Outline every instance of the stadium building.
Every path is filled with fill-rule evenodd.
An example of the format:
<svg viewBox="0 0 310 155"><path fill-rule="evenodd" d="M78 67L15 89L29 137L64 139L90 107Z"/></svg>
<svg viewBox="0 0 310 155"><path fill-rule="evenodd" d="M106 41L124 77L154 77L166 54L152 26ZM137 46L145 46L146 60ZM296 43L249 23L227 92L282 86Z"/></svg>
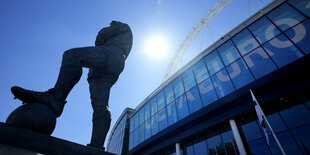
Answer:
<svg viewBox="0 0 310 155"><path fill-rule="evenodd" d="M264 131L259 122L249 90L253 91L286 154L309 154L310 148L310 36L310 0L278 0L271 3L249 18L202 52L161 85L134 110L126 109L120 117L112 131L108 143L108 151L120 154L185 154L189 155L212 154L281 154L280 150L268 127L269 141L265 136Z"/></svg>

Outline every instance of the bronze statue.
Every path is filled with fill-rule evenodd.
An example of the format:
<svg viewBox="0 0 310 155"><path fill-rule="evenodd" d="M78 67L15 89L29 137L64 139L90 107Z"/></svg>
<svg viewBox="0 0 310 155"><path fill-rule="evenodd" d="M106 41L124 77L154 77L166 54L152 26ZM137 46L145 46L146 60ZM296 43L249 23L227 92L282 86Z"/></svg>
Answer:
<svg viewBox="0 0 310 155"><path fill-rule="evenodd" d="M104 142L111 123L111 114L109 110L108 103L110 88L114 85L123 69L124 69L125 61L129 54L132 47L133 36L130 27L126 24L112 20L109 27L104 28L99 31L95 42L95 46L78 48L75 48L65 51L63 55L61 67L57 81L54 87L44 92L40 92L28 90L15 86L11 88L11 90L15 97L26 103L40 103L46 105L59 117L62 113L68 95L71 90L79 80L82 74L82 67L89 68L88 78L91 101L93 109L93 124L91 142L87 145L98 148L103 148Z"/></svg>

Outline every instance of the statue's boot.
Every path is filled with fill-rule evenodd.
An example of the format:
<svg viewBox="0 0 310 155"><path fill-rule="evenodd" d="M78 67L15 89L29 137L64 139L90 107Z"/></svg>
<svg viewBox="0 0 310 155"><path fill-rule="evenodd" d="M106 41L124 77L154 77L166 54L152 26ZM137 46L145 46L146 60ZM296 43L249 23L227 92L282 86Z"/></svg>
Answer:
<svg viewBox="0 0 310 155"><path fill-rule="evenodd" d="M15 86L11 88L11 90L14 96L22 101L26 103L41 103L46 105L50 107L55 113L58 118L61 114L63 110L64 106L66 102L65 100L71 90L74 86L79 80L82 74L82 67L71 65L63 65L60 70L60 71L55 87L47 91L43 92L28 90Z"/></svg>

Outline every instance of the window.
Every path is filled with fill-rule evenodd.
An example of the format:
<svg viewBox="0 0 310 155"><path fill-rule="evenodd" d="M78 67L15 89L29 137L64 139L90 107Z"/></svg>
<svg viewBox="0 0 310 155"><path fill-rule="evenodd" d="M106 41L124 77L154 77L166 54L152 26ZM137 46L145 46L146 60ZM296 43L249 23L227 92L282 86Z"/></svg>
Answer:
<svg viewBox="0 0 310 155"><path fill-rule="evenodd" d="M130 118L130 132L132 132L133 131L135 127L134 126L134 117Z"/></svg>
<svg viewBox="0 0 310 155"><path fill-rule="evenodd" d="M187 101L185 95L183 95L177 99L176 100L176 106L179 119L180 120L189 115L189 113L187 105Z"/></svg>
<svg viewBox="0 0 310 155"><path fill-rule="evenodd" d="M296 25L300 22L305 19L305 17L299 13L294 9L290 6L288 4L284 3L284 4L274 10L268 14L266 15L283 31L284 31Z"/></svg>
<svg viewBox="0 0 310 155"><path fill-rule="evenodd" d="M145 120L144 115L145 115L144 111L144 107L140 109L138 113L139 113L139 124L140 126L143 122L144 123Z"/></svg>
<svg viewBox="0 0 310 155"><path fill-rule="evenodd" d="M296 127L310 122L310 113L309 111L304 104L300 104L300 105L295 106L285 110L281 111L280 114L290 129L291 128Z"/></svg>
<svg viewBox="0 0 310 155"><path fill-rule="evenodd" d="M146 105L145 103L145 110L144 108L145 116L145 120L149 119L151 115L150 114L150 103L149 101Z"/></svg>
<svg viewBox="0 0 310 155"><path fill-rule="evenodd" d="M242 31L232 38L232 39L237 47L241 54L242 55L244 55L248 53L254 49L259 46L258 42L256 41L247 29L245 29Z"/></svg>
<svg viewBox="0 0 310 155"><path fill-rule="evenodd" d="M132 149L133 148L134 140L134 134L132 131L129 136L129 149Z"/></svg>
<svg viewBox="0 0 310 155"><path fill-rule="evenodd" d="M271 154L267 146L266 142L264 138L259 139L254 141L252 141L248 143L251 153L257 155L269 155Z"/></svg>
<svg viewBox="0 0 310 155"><path fill-rule="evenodd" d="M302 12L309 17L310 17L310 6L309 8L310 4L310 0L289 0L290 5L291 4Z"/></svg>
<svg viewBox="0 0 310 155"><path fill-rule="evenodd" d="M186 93L189 109L189 112L192 113L193 113L198 110L202 108L202 105L198 90L197 86L196 88L195 86L193 89Z"/></svg>
<svg viewBox="0 0 310 155"><path fill-rule="evenodd" d="M240 55L231 41L230 39L229 41L228 41L222 45L217 49L223 61L226 66L233 62L239 58L240 58Z"/></svg>
<svg viewBox="0 0 310 155"><path fill-rule="evenodd" d="M199 90L203 105L205 106L217 100L217 96L213 86L212 82L210 78L209 78L206 80L198 86Z"/></svg>
<svg viewBox="0 0 310 155"><path fill-rule="evenodd" d="M206 67L203 60L200 60L198 63L193 66L193 70L198 84L199 83L203 81L203 80L209 77L209 75Z"/></svg>
<svg viewBox="0 0 310 155"><path fill-rule="evenodd" d="M284 65L288 64L293 61L303 56L303 55L287 38L282 34L277 37L271 40L265 44L263 45L265 49L271 57L279 67L283 67Z"/></svg>
<svg viewBox="0 0 310 155"><path fill-rule="evenodd" d="M154 115L157 111L157 106L156 97L155 97L150 101L151 109L151 115Z"/></svg>
<svg viewBox="0 0 310 155"><path fill-rule="evenodd" d="M207 140L209 154L217 154L217 147L218 147L220 146L222 142L220 136L221 135L217 135L208 139Z"/></svg>
<svg viewBox="0 0 310 155"><path fill-rule="evenodd" d="M168 104L174 100L174 96L172 84L170 84L164 89L165 93L165 96L167 104Z"/></svg>
<svg viewBox="0 0 310 155"><path fill-rule="evenodd" d="M266 42L273 38L279 34L280 34L280 32L278 28L269 21L266 17L263 17L257 21L253 24L249 26L250 31L251 31L256 38L261 44Z"/></svg>
<svg viewBox="0 0 310 155"><path fill-rule="evenodd" d="M138 135L139 137L138 132L138 128L134 131L133 140L134 144L133 146L134 148L137 144L138 146Z"/></svg>
<svg viewBox="0 0 310 155"><path fill-rule="evenodd" d="M244 59L247 64L252 72L255 78L257 79L264 76L273 71L277 69L277 68L265 51L261 48L258 48L256 49L250 53L244 56Z"/></svg>
<svg viewBox="0 0 310 155"><path fill-rule="evenodd" d="M155 135L158 131L158 119L157 114L156 114L152 116L151 119L151 127L152 135Z"/></svg>
<svg viewBox="0 0 310 155"><path fill-rule="evenodd" d="M192 144L190 147L189 145L186 149L186 154L189 155L194 155L194 150Z"/></svg>
<svg viewBox="0 0 310 155"><path fill-rule="evenodd" d="M308 43L310 39L310 21L308 20L294 27L286 32L285 32L288 37L305 53L308 54L310 53L310 44Z"/></svg>
<svg viewBox="0 0 310 155"><path fill-rule="evenodd" d="M158 107L158 111L165 107L166 103L165 105L165 100L164 91L160 91L162 92L158 93L157 98Z"/></svg>
<svg viewBox="0 0 310 155"><path fill-rule="evenodd" d="M212 52L205 57L204 60L210 73L210 75L212 75L216 73L217 71L221 70L224 66L216 50Z"/></svg>
<svg viewBox="0 0 310 155"><path fill-rule="evenodd" d="M144 124L143 124L139 126L139 143L143 142L144 140Z"/></svg>
<svg viewBox="0 0 310 155"><path fill-rule="evenodd" d="M286 132L282 132L277 134L276 135L278 139L281 143L282 146L284 150L287 154L302 154L298 148L297 144L295 142L287 130ZM277 144L273 136L269 136L270 140L270 147L272 154L281 154L281 152L278 145Z"/></svg>
<svg viewBox="0 0 310 155"><path fill-rule="evenodd" d="M292 130L292 133L297 142L298 144L299 142L299 146L306 146L302 148L304 149L303 150L306 155L306 151L305 148L310 148L310 125L306 125L308 126L305 126ZM309 152L309 149L308 150Z"/></svg>
<svg viewBox="0 0 310 155"><path fill-rule="evenodd" d="M175 95L175 99L176 98L180 96L184 93L184 88L181 76L179 76L173 83L174 91Z"/></svg>
<svg viewBox="0 0 310 155"><path fill-rule="evenodd" d="M253 81L254 81L254 79L252 75L249 71L247 67L242 59L240 59L230 65L226 68L233 82L236 89L240 88Z"/></svg>
<svg viewBox="0 0 310 155"><path fill-rule="evenodd" d="M193 145L194 149L195 155L205 155L207 151L206 142L204 141L202 141Z"/></svg>
<svg viewBox="0 0 310 155"><path fill-rule="evenodd" d="M185 90L186 91L190 90L190 89L196 85L195 79L193 74L192 69L189 69L185 72L184 72L182 76L183 78Z"/></svg>
<svg viewBox="0 0 310 155"><path fill-rule="evenodd" d="M175 102L171 102L173 103L170 103L167 107L168 120L168 124L170 125L174 123L178 120L176 108Z"/></svg>
<svg viewBox="0 0 310 155"><path fill-rule="evenodd" d="M284 123L280 117L278 113L274 113L274 114L267 116L267 119L270 124L271 124L272 128L275 133L282 131L287 130L287 129ZM268 129L267 131L269 135L272 134L270 130ZM259 126L261 130L262 132L263 130L263 129L260 124Z"/></svg>
<svg viewBox="0 0 310 155"><path fill-rule="evenodd" d="M146 120L145 125L145 139L148 139L151 135L151 119L147 119L149 120Z"/></svg>
<svg viewBox="0 0 310 155"><path fill-rule="evenodd" d="M254 122L251 122L242 126L242 129L247 141L249 141L263 137L262 136L262 135L258 126L256 122L257 121L252 121Z"/></svg>
<svg viewBox="0 0 310 155"><path fill-rule="evenodd" d="M167 126L167 121L166 112L166 108L162 109L162 110L158 112L158 116L159 128L160 131L166 128Z"/></svg>
<svg viewBox="0 0 310 155"><path fill-rule="evenodd" d="M138 112L134 115L133 119L134 117L135 126L134 124L135 128L136 129L137 129L139 125L139 119L138 115L139 117L138 113L140 112Z"/></svg>
<svg viewBox="0 0 310 155"><path fill-rule="evenodd" d="M228 94L232 92L233 90L234 92L234 88L230 79L230 78L225 69L222 70L216 74L211 77L213 82L214 82L214 85L217 93L219 97L219 98L223 97Z"/></svg>

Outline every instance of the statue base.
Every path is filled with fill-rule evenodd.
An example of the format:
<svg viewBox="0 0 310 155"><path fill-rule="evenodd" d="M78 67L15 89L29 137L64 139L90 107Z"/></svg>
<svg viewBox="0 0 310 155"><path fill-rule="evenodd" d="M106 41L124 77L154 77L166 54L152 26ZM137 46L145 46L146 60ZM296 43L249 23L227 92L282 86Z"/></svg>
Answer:
<svg viewBox="0 0 310 155"><path fill-rule="evenodd" d="M0 155L22 154L26 155L49 154L83 154L114 155L114 154L98 149L81 145L76 143L71 142L50 136L48 135L35 132L25 129L19 128L0 122Z"/></svg>

